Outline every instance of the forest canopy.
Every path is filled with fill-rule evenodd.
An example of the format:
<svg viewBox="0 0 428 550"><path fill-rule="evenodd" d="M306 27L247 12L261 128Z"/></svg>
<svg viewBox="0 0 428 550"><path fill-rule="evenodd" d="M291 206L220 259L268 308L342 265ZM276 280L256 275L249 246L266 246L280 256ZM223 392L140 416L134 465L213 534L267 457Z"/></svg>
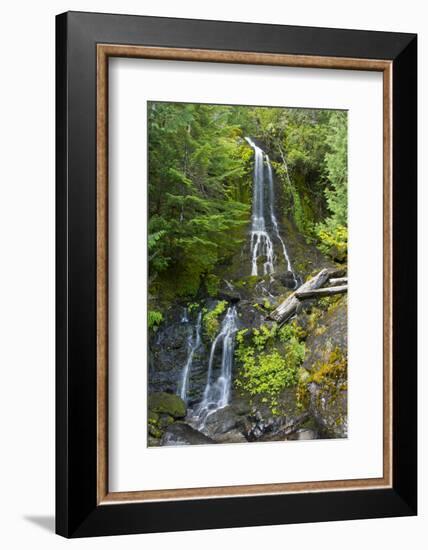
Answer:
<svg viewBox="0 0 428 550"><path fill-rule="evenodd" d="M149 252L150 294L158 299L169 300L177 296L192 298L202 289L215 297L219 283L218 268L241 249L245 242L251 217L252 179L254 152L244 138L248 136L262 144L270 159L282 192L282 214L290 219L303 237L337 262L346 262L347 240L347 115L346 111L148 102L149 181Z"/></svg>

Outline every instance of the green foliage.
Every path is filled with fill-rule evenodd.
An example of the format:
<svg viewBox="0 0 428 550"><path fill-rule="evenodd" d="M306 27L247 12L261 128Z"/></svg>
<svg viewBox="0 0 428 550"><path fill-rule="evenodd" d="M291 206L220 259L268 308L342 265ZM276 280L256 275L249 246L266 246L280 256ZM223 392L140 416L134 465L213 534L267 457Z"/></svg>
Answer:
<svg viewBox="0 0 428 550"><path fill-rule="evenodd" d="M259 399L263 403L267 403L274 414L280 414L280 404L279 399L280 395L287 387L294 386L298 380L299 367L303 361L305 354L305 344L301 340L305 335L303 330L294 323L279 328L275 323L271 326L263 325L258 329L254 329L251 333L246 329L238 332L236 340L237 345L235 354L240 366L239 374L236 383L237 388L251 397Z"/></svg>
<svg viewBox="0 0 428 550"><path fill-rule="evenodd" d="M347 169L347 114L343 112L333 112L330 119L330 127L327 136L327 142L331 150L326 154L325 161L329 185L325 188L325 195L330 215L316 226L316 233L319 240L319 247L322 252L341 262L346 261L347 257L347 182L348 178Z"/></svg>
<svg viewBox="0 0 428 550"><path fill-rule="evenodd" d="M163 320L163 314L159 311L153 310L149 310L148 313L148 326L150 330L156 331L159 327Z"/></svg>
<svg viewBox="0 0 428 550"><path fill-rule="evenodd" d="M149 222L148 246L149 260L150 268L152 272L160 273L166 269L169 263L170 258L164 253L165 249L165 243L163 239L167 233L165 229L152 230L157 226L160 227L164 224L154 216Z"/></svg>
<svg viewBox="0 0 428 550"><path fill-rule="evenodd" d="M215 280L209 277L219 263L238 250L242 243L240 236L243 228L248 222L251 197L251 152L242 139L242 129L232 120L239 116L235 108L225 106L150 102L148 106L149 153L149 251L155 253L150 262L150 280L154 281L152 291L158 295L161 288L174 295L183 296L194 296L204 280L209 293L215 294Z"/></svg>
<svg viewBox="0 0 428 550"><path fill-rule="evenodd" d="M347 223L347 181L348 177L347 168L347 113L343 112L335 112L331 114L329 130L327 137L327 142L332 150L326 156L325 163L326 163L328 179L330 184L325 191L329 210L332 214L332 219L336 224L345 226Z"/></svg>
<svg viewBox="0 0 428 550"><path fill-rule="evenodd" d="M341 261L346 260L347 192L347 113L325 110L150 102L148 106L149 210L148 242L150 294L159 300L170 301L177 297L193 298L201 288L212 296L217 295L219 270L241 250L246 238L246 229L250 223L254 153L243 138L248 135L260 140L269 154L276 176L281 184L281 214L293 217L297 228L308 240L316 240L323 252ZM251 289L254 281L242 280L242 288Z"/></svg>
<svg viewBox="0 0 428 550"><path fill-rule="evenodd" d="M290 343L292 342L297 344L302 340L306 338L306 331L295 322L294 321L288 324L285 324L279 329L278 334L280 341L284 343Z"/></svg>
<svg viewBox="0 0 428 550"><path fill-rule="evenodd" d="M317 233L319 240L318 248L325 254L340 262L347 260L348 236L348 231L346 226L340 225L335 225L333 222L329 221L318 226Z"/></svg>
<svg viewBox="0 0 428 550"><path fill-rule="evenodd" d="M213 309L209 311L204 313L203 318L203 323L204 329L206 334L210 340L214 339L219 330L220 326L219 316L225 311L227 305L227 301L218 301L216 305Z"/></svg>
<svg viewBox="0 0 428 550"><path fill-rule="evenodd" d="M315 364L311 373L307 373L299 379L296 395L299 408L304 409L309 408L310 400L309 384L314 383L318 386L320 390L318 398L326 400L332 404L340 397L341 393L347 389L347 358L341 349L335 347L327 356L324 360L320 360Z"/></svg>
<svg viewBox="0 0 428 550"><path fill-rule="evenodd" d="M265 347L268 341L269 341L275 337L277 330L277 325L273 323L272 328L265 324L258 329L253 329L253 344L257 351L262 351Z"/></svg>
<svg viewBox="0 0 428 550"><path fill-rule="evenodd" d="M213 297L217 295L219 289L220 279L219 277L213 274L209 274L204 278L206 288L209 296Z"/></svg>

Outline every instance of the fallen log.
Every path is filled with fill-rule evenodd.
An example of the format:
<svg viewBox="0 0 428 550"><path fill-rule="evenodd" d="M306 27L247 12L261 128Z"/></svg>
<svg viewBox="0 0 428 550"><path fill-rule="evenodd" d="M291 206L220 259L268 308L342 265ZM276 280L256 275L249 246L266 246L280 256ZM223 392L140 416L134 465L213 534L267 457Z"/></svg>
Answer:
<svg viewBox="0 0 428 550"><path fill-rule="evenodd" d="M298 290L294 292L273 311L269 314L268 318L281 324L287 321L295 312L300 303L299 299L296 295L297 292L303 292L318 289L324 285L332 275L332 270L325 268L316 275L300 286Z"/></svg>
<svg viewBox="0 0 428 550"><path fill-rule="evenodd" d="M329 283L329 285L333 286L337 286L348 283L348 278L346 277L342 277L340 278L330 278Z"/></svg>
<svg viewBox="0 0 428 550"><path fill-rule="evenodd" d="M314 297L319 297L330 296L338 294L347 292L349 286L345 285L341 285L343 286L339 286L309 290L300 290L300 289L295 292L296 297L300 300L302 300Z"/></svg>

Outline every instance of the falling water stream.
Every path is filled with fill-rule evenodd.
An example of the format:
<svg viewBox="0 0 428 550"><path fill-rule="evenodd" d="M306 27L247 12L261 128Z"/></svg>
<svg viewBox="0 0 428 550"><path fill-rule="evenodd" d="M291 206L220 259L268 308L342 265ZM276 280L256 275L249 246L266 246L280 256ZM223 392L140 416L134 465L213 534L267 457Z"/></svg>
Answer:
<svg viewBox="0 0 428 550"><path fill-rule="evenodd" d="M298 287L298 282L292 266L285 242L281 236L277 219L275 215L274 206L275 201L273 171L268 155L247 136L246 140L253 149L255 154L251 230L251 274L257 276L259 259L264 258L263 275L272 275L275 271L275 259L274 242L280 245L288 272L293 275L294 287ZM201 400L190 412L189 418L194 426L200 431L204 431L207 418L212 414L229 404L230 400L232 384L232 372L235 341L235 336L238 329L238 314L235 306L231 306L224 317L218 333L212 343L208 362L206 383ZM189 321L187 310L184 310L181 322L188 325L187 348L187 358L182 370L177 392L187 405L188 400L189 384L194 354L201 344L201 332L202 310L198 314L196 323L193 327ZM216 378L215 373L218 369L214 365L219 354L221 348L221 361L220 372ZM229 289L233 288L229 281L225 281ZM267 289L263 287L263 291L273 298Z"/></svg>
<svg viewBox="0 0 428 550"><path fill-rule="evenodd" d="M187 346L188 352L186 362L183 368L178 388L178 393L186 404L188 400L188 393L190 374L194 354L201 344L201 328L202 312L200 311L198 315L196 324L194 328L190 325L189 325L189 329L187 341ZM188 324L188 317L186 309L180 322Z"/></svg>
<svg viewBox="0 0 428 550"><path fill-rule="evenodd" d="M238 317L236 307L234 306L228 309L221 326L220 330L212 344L209 359L206 385L204 391L202 400L196 408L193 415L200 430L204 428L207 417L218 410L229 404L232 382L232 371L235 340L235 336L238 327L237 322ZM220 372L218 377L214 380L214 362L216 355L217 349L220 344L222 345L221 366Z"/></svg>
<svg viewBox="0 0 428 550"><path fill-rule="evenodd" d="M273 173L271 164L268 155L248 137L244 138L253 149L255 155L253 189L252 222L251 229L251 262L252 266L251 275L258 275L258 261L260 257L264 257L263 270L263 275L275 273L275 268L274 237L280 243L288 271L292 274L295 288L298 284L285 243L280 234L278 223L274 210L274 194ZM270 231L266 222L266 212L270 223ZM265 195L267 195L267 205L265 206ZM267 182L267 194L265 190Z"/></svg>

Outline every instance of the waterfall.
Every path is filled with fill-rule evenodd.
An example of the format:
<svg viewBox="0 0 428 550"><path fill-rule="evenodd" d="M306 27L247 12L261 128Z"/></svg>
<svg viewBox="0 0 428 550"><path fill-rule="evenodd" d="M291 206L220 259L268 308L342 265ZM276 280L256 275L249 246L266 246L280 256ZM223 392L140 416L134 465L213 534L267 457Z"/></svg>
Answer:
<svg viewBox="0 0 428 550"><path fill-rule="evenodd" d="M254 150L255 156L253 190L253 203L252 216L251 239L252 270L251 275L258 275L258 266L257 261L260 256L265 256L265 262L263 266L264 274L270 274L274 272L274 268L273 264L274 256L273 243L266 229L264 210L264 171L263 152L249 137L244 138Z"/></svg>
<svg viewBox="0 0 428 550"><path fill-rule="evenodd" d="M237 331L237 315L236 306L228 308L227 312L223 320L220 330L212 344L209 359L206 386L203 395L203 399L196 409L194 416L200 429L203 429L207 417L214 412L224 407L229 404L232 382L232 371L235 340L235 335ZM213 381L213 365L217 349L220 343L222 343L222 349L221 368L220 373L217 379Z"/></svg>
<svg viewBox="0 0 428 550"><path fill-rule="evenodd" d="M177 393L187 404L190 373L192 365L194 353L199 347L201 343L201 328L202 312L199 312L196 324L194 328L190 325L187 341L187 345L188 353L186 362L183 368ZM185 323L189 323L186 309L180 322Z"/></svg>
<svg viewBox="0 0 428 550"><path fill-rule="evenodd" d="M290 259L284 241L281 236L279 230L278 223L274 211L274 194L273 173L272 168L269 157L266 153L266 159L268 178L269 199L270 209L270 216L274 233L281 244L284 258L287 265L287 270L292 274L294 281L294 288L298 287L298 282L296 276L292 267Z"/></svg>
<svg viewBox="0 0 428 550"><path fill-rule="evenodd" d="M187 308L184 308L183 310L183 314L181 319L181 323L186 324L184 323L188 323L188 312Z"/></svg>
<svg viewBox="0 0 428 550"><path fill-rule="evenodd" d="M251 235L251 241L250 243L252 268L251 275L258 275L258 258L263 256L265 259L263 266L263 275L275 273L274 262L275 259L274 248L272 237L278 240L281 245L283 254L288 271L292 273L295 287L297 286L297 279L292 267L290 259L285 243L280 234L278 224L274 210L274 191L272 167L268 155L248 137L244 138L253 149L255 155L253 189L253 201ZM267 198L268 200L267 209L273 236L271 237L267 228L265 214L266 210L265 205L265 188L266 178L268 187ZM267 172L267 179L265 176L264 160L266 162Z"/></svg>

